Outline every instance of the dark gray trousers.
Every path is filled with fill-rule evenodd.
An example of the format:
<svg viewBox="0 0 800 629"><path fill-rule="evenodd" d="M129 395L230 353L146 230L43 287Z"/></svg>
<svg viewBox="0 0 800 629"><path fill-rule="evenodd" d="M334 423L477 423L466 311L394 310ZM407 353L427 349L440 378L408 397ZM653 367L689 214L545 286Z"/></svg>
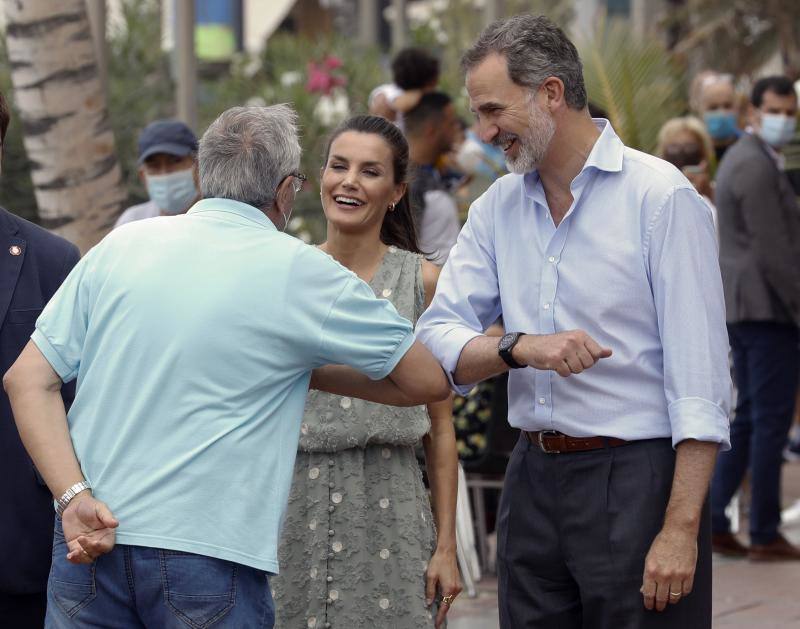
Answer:
<svg viewBox="0 0 800 629"><path fill-rule="evenodd" d="M498 569L500 622L502 629L652 629L668 628L711 629L711 569L710 514L707 501L704 507L698 542L698 561L692 594L661 612L645 610L641 593L645 556L661 528L673 478L675 454L668 439L647 440L620 447L576 453L547 454L521 437L510 458L498 515Z"/></svg>

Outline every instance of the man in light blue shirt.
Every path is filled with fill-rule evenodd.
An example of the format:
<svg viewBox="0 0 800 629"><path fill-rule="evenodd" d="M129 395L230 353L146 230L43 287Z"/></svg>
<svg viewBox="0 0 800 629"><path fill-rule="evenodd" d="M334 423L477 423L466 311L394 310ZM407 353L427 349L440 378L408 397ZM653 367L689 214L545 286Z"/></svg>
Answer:
<svg viewBox="0 0 800 629"><path fill-rule="evenodd" d="M126 225L112 232L80 262L39 318L31 342L4 380L23 441L59 504L48 596L48 627L100 626L110 617L120 626L173 627L223 621L224 627L272 626L272 605L266 575L278 572L276 545L292 474L302 414L312 370L332 362L348 366L384 383L375 386L399 391L415 403L447 396L447 380L430 352L414 341L411 325L385 300L378 300L366 284L323 252L283 233L301 180L294 112L286 106L234 108L223 113L208 129L200 143L200 180L204 197L185 216L156 218ZM66 420L55 383L77 379L76 399Z"/></svg>
<svg viewBox="0 0 800 629"><path fill-rule="evenodd" d="M467 88L483 140L503 147L510 172L477 200L441 275L433 303L418 323L417 334L441 361L456 391L467 392L474 383L509 369L509 422L523 431L508 466L498 518L498 564L502 628L579 629L592 617L592 626L619 629L675 626L710 627L710 546L706 492L718 447L728 447L729 378L724 306L713 224L708 208L680 172L667 163L624 146L608 122L589 118L580 60L570 40L546 18L519 16L489 26L463 58ZM508 334L499 341L482 333L501 315Z"/></svg>

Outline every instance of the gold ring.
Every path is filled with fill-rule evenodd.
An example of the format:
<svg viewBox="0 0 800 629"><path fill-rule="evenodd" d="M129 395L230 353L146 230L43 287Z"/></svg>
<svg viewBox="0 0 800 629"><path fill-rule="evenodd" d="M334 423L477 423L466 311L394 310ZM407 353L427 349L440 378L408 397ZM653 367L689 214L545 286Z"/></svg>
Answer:
<svg viewBox="0 0 800 629"><path fill-rule="evenodd" d="M447 595L442 597L441 602L443 604L448 606L452 605L453 602L455 598L455 595Z"/></svg>
<svg viewBox="0 0 800 629"><path fill-rule="evenodd" d="M682 593L677 593L670 591L669 594L672 597L681 597L682 595Z"/></svg>

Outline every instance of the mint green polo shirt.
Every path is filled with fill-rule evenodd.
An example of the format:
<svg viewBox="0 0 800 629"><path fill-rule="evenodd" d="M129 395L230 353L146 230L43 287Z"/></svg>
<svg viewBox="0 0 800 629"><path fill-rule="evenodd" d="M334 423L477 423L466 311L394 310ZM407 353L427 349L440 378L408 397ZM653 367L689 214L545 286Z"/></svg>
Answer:
<svg viewBox="0 0 800 629"><path fill-rule="evenodd" d="M329 363L350 365L376 380L388 375L413 343L412 327L387 300L377 299L368 285L325 253L277 230L259 209L228 199L202 199L185 216L161 217L130 223L112 232L80 261L39 317L32 339L64 382L77 378L75 399L68 415L69 431L85 477L119 520L117 543L183 551L221 558L277 574L277 542L290 484L311 369Z"/></svg>

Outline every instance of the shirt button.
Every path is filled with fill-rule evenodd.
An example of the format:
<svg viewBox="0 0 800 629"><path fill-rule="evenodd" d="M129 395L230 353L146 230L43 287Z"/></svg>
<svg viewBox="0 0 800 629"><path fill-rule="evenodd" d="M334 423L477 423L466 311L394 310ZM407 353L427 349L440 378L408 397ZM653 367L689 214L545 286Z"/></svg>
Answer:
<svg viewBox="0 0 800 629"><path fill-rule="evenodd" d="M546 403L546 399L544 397L540 397L538 401L540 405L544 405Z"/></svg>
<svg viewBox="0 0 800 629"><path fill-rule="evenodd" d="M545 310L549 310L550 308L550 303L545 303L543 306L543 307Z"/></svg>
<svg viewBox="0 0 800 629"><path fill-rule="evenodd" d="M549 258L548 256L548 262L553 263L557 260L556 259L554 256L550 256Z"/></svg>

